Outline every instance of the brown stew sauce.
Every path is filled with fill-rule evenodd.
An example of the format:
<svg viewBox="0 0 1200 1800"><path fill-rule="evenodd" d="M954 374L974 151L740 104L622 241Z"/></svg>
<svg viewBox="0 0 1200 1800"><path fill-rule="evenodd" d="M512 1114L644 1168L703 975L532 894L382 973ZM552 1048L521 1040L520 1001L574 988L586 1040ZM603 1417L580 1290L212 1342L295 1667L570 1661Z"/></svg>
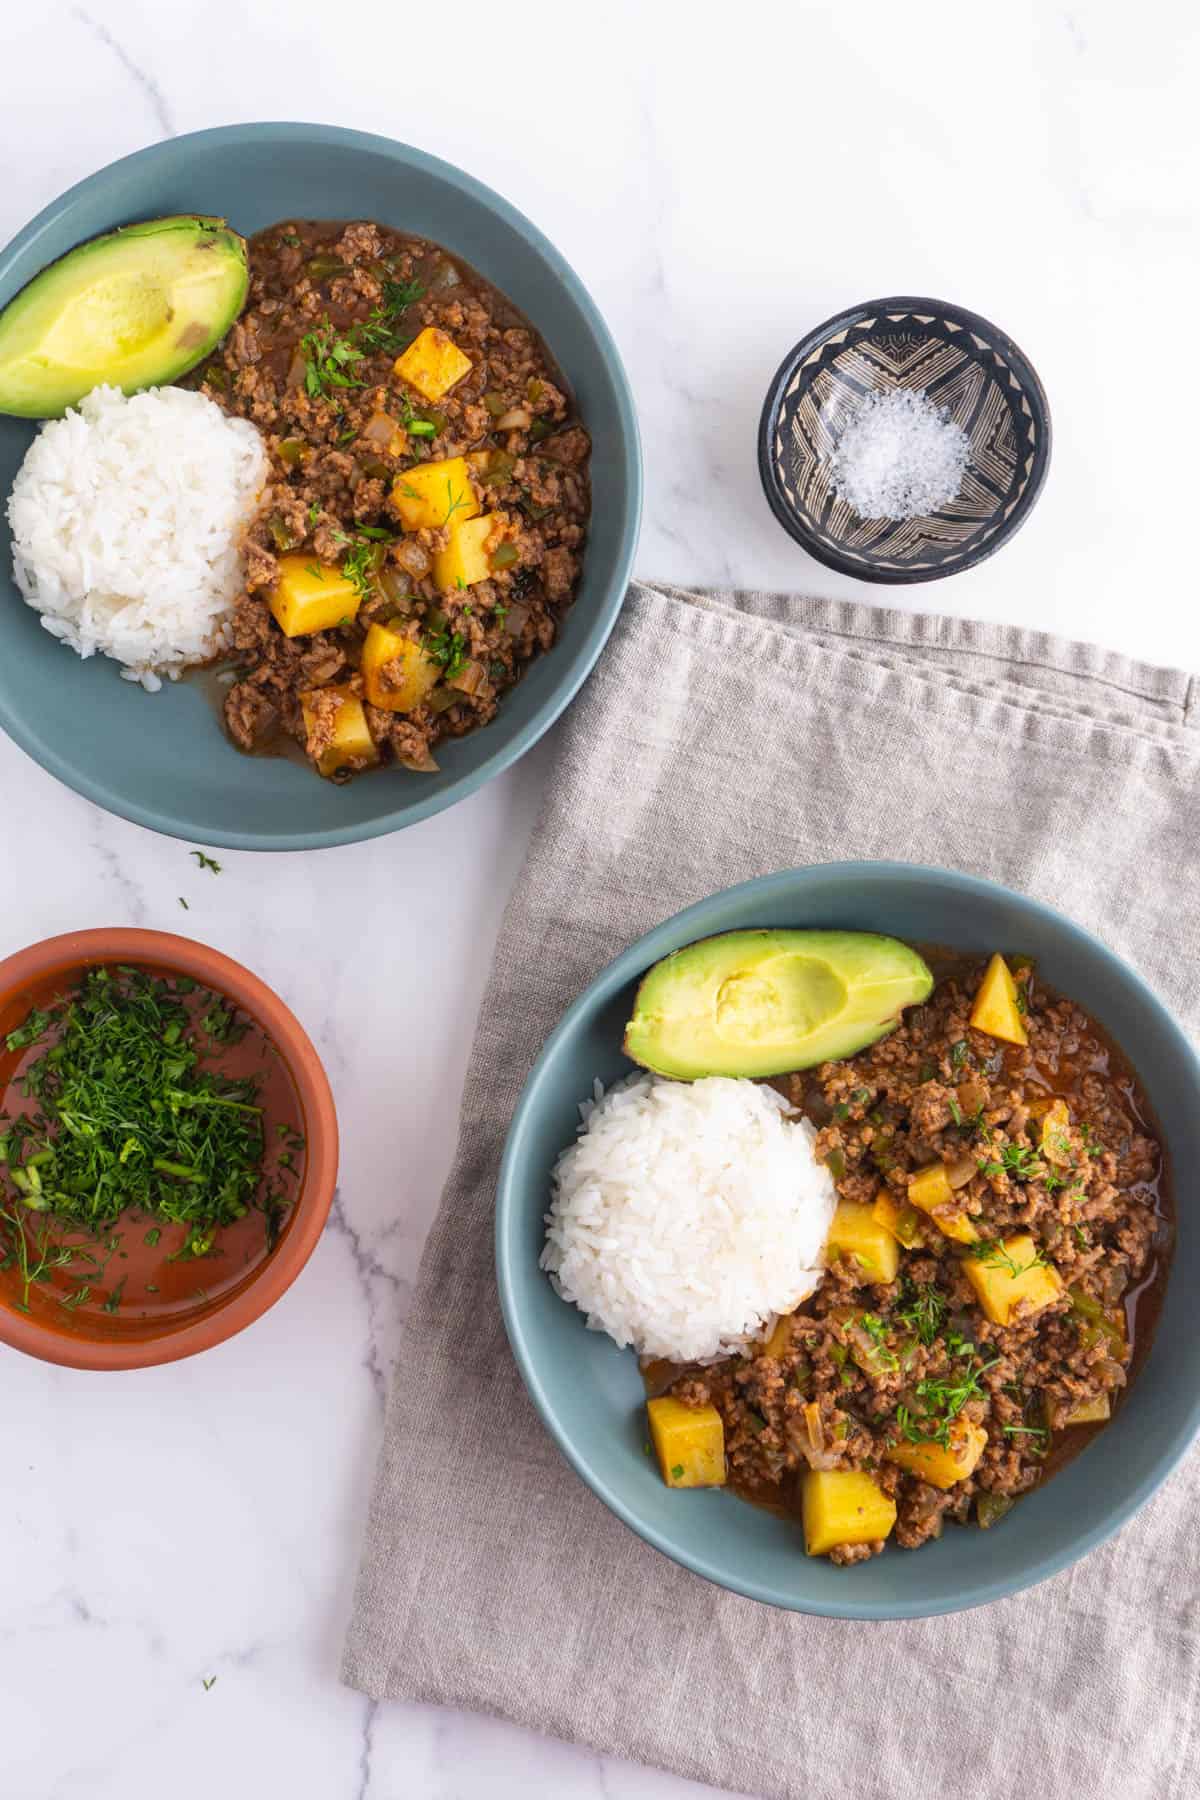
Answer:
<svg viewBox="0 0 1200 1800"><path fill-rule="evenodd" d="M1159 1144L1160 1154L1156 1176L1144 1186L1158 1224L1150 1260L1143 1278L1122 1297L1131 1354L1127 1383L1112 1398L1113 1417L1126 1402L1150 1349L1161 1308L1171 1263L1175 1214L1172 1185L1162 1135L1131 1064L1109 1034L1088 1014L1088 1030L1103 1046L1100 1057L1084 1066L1064 1063L1055 1071L1037 1065L1033 1078L1050 1097L1077 1098L1084 1075L1098 1075L1115 1086L1136 1126ZM740 1498L783 1517L798 1516L802 1468L780 1482L759 1485L739 1479L731 1467L726 1487ZM1081 1452L1111 1421L1055 1429L1044 1462L1041 1481L1048 1479ZM658 1359L641 1362L641 1370L647 1399L663 1394L681 1377L705 1373L702 1367ZM940 946L916 946L934 973L935 987L948 978L965 976L978 966L978 959ZM817 1127L829 1123L830 1111L818 1090L807 1096L803 1112ZM997 1041L997 1075L1007 1067L1011 1052ZM1038 983L1038 995L1048 1001L1066 998Z"/></svg>

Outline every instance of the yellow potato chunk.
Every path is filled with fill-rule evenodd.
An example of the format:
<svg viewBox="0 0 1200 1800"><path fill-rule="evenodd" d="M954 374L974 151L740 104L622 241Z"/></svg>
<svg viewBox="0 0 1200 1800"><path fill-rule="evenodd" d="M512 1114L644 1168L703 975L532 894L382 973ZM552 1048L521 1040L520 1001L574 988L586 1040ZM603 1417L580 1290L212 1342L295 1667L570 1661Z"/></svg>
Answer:
<svg viewBox="0 0 1200 1800"><path fill-rule="evenodd" d="M1062 1422L1066 1426L1101 1423L1109 1420L1111 1416L1111 1403L1108 1394L1103 1394L1091 1400L1081 1402L1072 1409Z"/></svg>
<svg viewBox="0 0 1200 1800"><path fill-rule="evenodd" d="M316 717L313 704L317 692L338 695L341 702L334 724L333 739L317 758L317 767L322 775L330 776L358 757L376 761L379 753L369 731L361 700L349 689L342 686L308 692L301 696L302 715L306 731L311 735Z"/></svg>
<svg viewBox="0 0 1200 1800"><path fill-rule="evenodd" d="M885 1451L886 1460L898 1465L927 1483L944 1490L969 1476L981 1458L987 1443L987 1433L983 1428L963 1420L955 1420L949 1429L949 1446L931 1442L916 1443L901 1441Z"/></svg>
<svg viewBox="0 0 1200 1800"><path fill-rule="evenodd" d="M472 366L471 361L446 333L434 327L426 327L394 363L394 372L430 402L439 400L466 375Z"/></svg>
<svg viewBox="0 0 1200 1800"><path fill-rule="evenodd" d="M1018 1004L1018 990L1012 974L1003 958L997 953L991 958L977 993L969 1022L972 1027L1000 1040L1019 1045L1027 1045L1028 1037Z"/></svg>
<svg viewBox="0 0 1200 1800"><path fill-rule="evenodd" d="M963 1211L951 1186L945 1164L938 1163L922 1170L910 1180L908 1190L909 1203L930 1216L943 1234L958 1242L971 1243L978 1241L978 1234Z"/></svg>
<svg viewBox="0 0 1200 1800"><path fill-rule="evenodd" d="M777 1320L771 1332L762 1343L760 1354L779 1360L791 1347L791 1315L782 1315Z"/></svg>
<svg viewBox="0 0 1200 1800"><path fill-rule="evenodd" d="M395 713L413 712L440 679L440 668L424 654L420 645L378 623L371 623L362 651L361 668L367 700L374 706Z"/></svg>
<svg viewBox="0 0 1200 1800"><path fill-rule="evenodd" d="M415 466L396 476L391 495L392 504L406 530L439 529L454 521L460 522L478 516L480 504L471 485L469 468L465 457L454 457Z"/></svg>
<svg viewBox="0 0 1200 1800"><path fill-rule="evenodd" d="M905 1248L919 1247L924 1242L918 1215L912 1205L899 1205L886 1189L880 1192L872 1206L873 1217Z"/></svg>
<svg viewBox="0 0 1200 1800"><path fill-rule="evenodd" d="M868 1543L887 1538L895 1525L897 1506L868 1474L857 1471L808 1471L803 1480L802 1515L807 1555L823 1555L839 1545Z"/></svg>
<svg viewBox="0 0 1200 1800"><path fill-rule="evenodd" d="M963 1270L971 1284L988 1319L1001 1326L1009 1325L1018 1305L1025 1301L1025 1314L1036 1313L1059 1297L1063 1290L1061 1277L1052 1265L1037 1262L1037 1249L1031 1235L1024 1233L1008 1238L985 1260L969 1256L963 1259Z"/></svg>
<svg viewBox="0 0 1200 1800"><path fill-rule="evenodd" d="M685 1488L724 1485L726 1478L723 1426L721 1417L715 1406L689 1407L669 1395L647 1401L650 1432L664 1480L669 1487Z"/></svg>
<svg viewBox="0 0 1200 1800"><path fill-rule="evenodd" d="M278 578L268 597L270 609L281 629L289 638L329 629L356 616L361 600L359 589L336 565L318 562L312 555L290 554L280 557Z"/></svg>
<svg viewBox="0 0 1200 1800"><path fill-rule="evenodd" d="M1070 1166L1073 1154L1069 1133L1071 1121L1067 1103L1061 1099L1056 1099L1047 1110L1042 1120L1040 1137L1041 1153L1046 1160L1060 1167Z"/></svg>
<svg viewBox="0 0 1200 1800"><path fill-rule="evenodd" d="M874 1283L888 1283L895 1279L899 1264L899 1249L895 1236L875 1217L871 1205L839 1200L827 1240L827 1250L831 1255L836 1250L842 1258L854 1259L867 1280Z"/></svg>
<svg viewBox="0 0 1200 1800"><path fill-rule="evenodd" d="M465 588L490 577L492 572L490 557L485 546L495 527L495 515L488 514L468 519L458 518L449 526L449 541L445 548L435 553L433 560L433 574L436 585L443 592Z"/></svg>

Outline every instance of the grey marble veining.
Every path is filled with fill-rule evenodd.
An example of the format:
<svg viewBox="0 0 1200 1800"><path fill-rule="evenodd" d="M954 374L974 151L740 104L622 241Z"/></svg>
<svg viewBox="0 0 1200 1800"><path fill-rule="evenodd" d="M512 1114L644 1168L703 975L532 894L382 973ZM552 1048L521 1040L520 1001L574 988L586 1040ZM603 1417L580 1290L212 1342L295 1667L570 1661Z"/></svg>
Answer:
<svg viewBox="0 0 1200 1800"><path fill-rule="evenodd" d="M438 21L443 77L413 74L423 15L372 0L252 8L229 0L94 0L5 12L5 163L0 232L5 238L70 182L158 137L240 118L317 117L401 136L468 167L529 212L576 266L614 328L638 396L648 472L640 573L676 581L793 587L1022 622L1186 666L1200 666L1200 612L1141 496L1190 478L1200 376L1185 357L1133 377L1138 325L1193 288L1200 224L1194 122L1198 29L1185 0L1162 0L1153 21L1110 0L1059 10L1016 0L997 34L993 8L960 8L952 31L904 32L883 0L839 7L655 8L614 0L599 15L538 0L465 0ZM199 1360L141 1373L98 1378L3 1355L4 1478L0 1485L0 1788L5 1800L158 1800L286 1794L310 1800L679 1800L706 1790L525 1735L496 1720L369 1704L335 1679L390 1369L424 1238L449 1164L471 1031L501 910L522 855L552 744L455 811L394 839L308 857L220 854L220 877L198 869L189 848L106 816L64 790L0 738L6 854L0 861L0 955L55 931L116 921L185 932L244 960L287 997L320 1047L338 1099L344 1150L334 1217L305 1274L263 1322ZM849 302L889 291L928 292L975 307L1008 329L1040 368L1054 410L1055 464L1032 521L1003 553L970 574L920 590L866 591L806 560L774 523L759 490L753 438L766 381L800 332ZM487 43L487 75L457 107L451 76Z"/></svg>

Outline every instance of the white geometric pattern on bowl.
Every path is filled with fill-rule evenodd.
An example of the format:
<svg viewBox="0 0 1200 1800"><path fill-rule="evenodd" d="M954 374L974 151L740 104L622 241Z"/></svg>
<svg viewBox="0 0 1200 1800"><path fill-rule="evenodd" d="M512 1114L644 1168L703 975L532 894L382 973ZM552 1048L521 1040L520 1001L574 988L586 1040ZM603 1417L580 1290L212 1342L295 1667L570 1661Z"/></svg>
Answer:
<svg viewBox="0 0 1200 1800"><path fill-rule="evenodd" d="M874 314L843 328L818 345L796 368L784 389L774 424L773 461L784 498L809 531L839 556L872 569L949 572L952 566L971 557L1008 522L1025 494L1039 461L1039 427L1024 381L1001 349L962 323L930 313L900 311ZM935 514L904 521L865 520L832 492L830 455L837 438L865 393L922 390L969 434L969 464L959 496Z"/></svg>

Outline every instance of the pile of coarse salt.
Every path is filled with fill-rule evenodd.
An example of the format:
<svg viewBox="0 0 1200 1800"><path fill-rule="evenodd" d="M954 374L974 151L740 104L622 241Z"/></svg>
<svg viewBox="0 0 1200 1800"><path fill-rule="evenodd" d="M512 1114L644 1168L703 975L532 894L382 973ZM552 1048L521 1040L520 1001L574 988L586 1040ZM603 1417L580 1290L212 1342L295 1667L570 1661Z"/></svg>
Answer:
<svg viewBox="0 0 1200 1800"><path fill-rule="evenodd" d="M958 496L968 461L969 443L966 432L922 391L902 389L868 394L840 435L830 459L833 491L864 519L906 520L935 512Z"/></svg>

